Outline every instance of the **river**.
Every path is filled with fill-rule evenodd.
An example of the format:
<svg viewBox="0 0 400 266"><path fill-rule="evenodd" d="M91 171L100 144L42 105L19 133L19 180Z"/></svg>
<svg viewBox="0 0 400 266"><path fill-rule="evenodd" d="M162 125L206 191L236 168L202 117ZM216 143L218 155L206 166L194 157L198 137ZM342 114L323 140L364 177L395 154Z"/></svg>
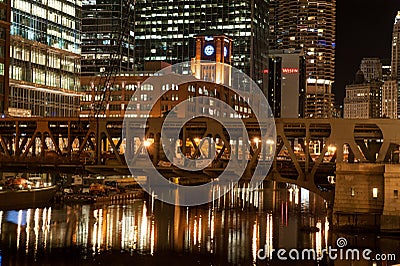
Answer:
<svg viewBox="0 0 400 266"><path fill-rule="evenodd" d="M24 210L0 211L0 253L1 265L185 265L393 265L400 262L400 238L362 233L345 234L332 232L327 215L326 204L322 198L296 186L280 183L268 182L258 189L238 187L225 196L209 204L196 207L179 207L166 204L150 197L140 200L102 204L80 205L55 205L50 207ZM346 259L343 254L342 259L329 258L324 249L338 248L338 238L346 242L344 248L356 249L360 251L371 250L370 258L377 254L392 255L391 261L369 261L363 257L359 259ZM305 250L311 250L319 259L302 260L306 254ZM278 256L278 249L286 251L283 256Z"/></svg>

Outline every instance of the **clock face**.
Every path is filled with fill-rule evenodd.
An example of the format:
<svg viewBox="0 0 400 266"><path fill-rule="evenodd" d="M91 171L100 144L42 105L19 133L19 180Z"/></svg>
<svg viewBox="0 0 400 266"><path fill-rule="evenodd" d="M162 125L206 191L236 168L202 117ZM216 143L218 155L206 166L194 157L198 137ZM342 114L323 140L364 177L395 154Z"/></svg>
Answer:
<svg viewBox="0 0 400 266"><path fill-rule="evenodd" d="M227 57L228 53L228 49L225 45L224 47L224 57Z"/></svg>
<svg viewBox="0 0 400 266"><path fill-rule="evenodd" d="M206 45L204 49L204 53L206 56L210 56L214 54L215 50L214 46L210 44L208 45Z"/></svg>

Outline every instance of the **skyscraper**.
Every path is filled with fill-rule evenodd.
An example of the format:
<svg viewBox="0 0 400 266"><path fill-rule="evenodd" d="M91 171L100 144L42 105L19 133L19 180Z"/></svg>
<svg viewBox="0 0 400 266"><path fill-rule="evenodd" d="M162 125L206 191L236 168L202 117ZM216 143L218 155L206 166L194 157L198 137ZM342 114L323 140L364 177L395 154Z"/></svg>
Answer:
<svg viewBox="0 0 400 266"><path fill-rule="evenodd" d="M11 6L10 1L5 1L0 4L0 115L2 116L6 113L8 109L9 99L9 70L10 58L9 60L10 54L10 14Z"/></svg>
<svg viewBox="0 0 400 266"><path fill-rule="evenodd" d="M10 54L11 58L10 77L10 101L8 113L13 116L23 116L27 115L38 116L77 116L79 109L79 96L77 92L80 86L79 76L80 72L80 35L81 23L80 18L81 0L52 0L34 1L14 0L11 5L11 43Z"/></svg>
<svg viewBox="0 0 400 266"><path fill-rule="evenodd" d="M264 71L267 72L268 81L266 85L267 89L267 98L275 118L300 118L304 117L305 89L305 59L302 50L270 50L269 63L268 69Z"/></svg>
<svg viewBox="0 0 400 266"><path fill-rule="evenodd" d="M360 65L360 68L364 75L365 80L366 82L370 82L380 80L382 80L383 76L382 71L382 63L380 59L378 58L363 58Z"/></svg>
<svg viewBox="0 0 400 266"><path fill-rule="evenodd" d="M336 13L336 0L323 0L319 1L303 0L270 0L270 49L303 49L306 59L307 98L305 109L305 117L332 117L334 109L332 89L332 85L334 81L335 63L335 35Z"/></svg>
<svg viewBox="0 0 400 266"><path fill-rule="evenodd" d="M396 15L393 28L392 45L392 57L391 68L392 78L397 80L397 115L399 119L400 117L400 74L400 22L400 10Z"/></svg>
<svg viewBox="0 0 400 266"><path fill-rule="evenodd" d="M247 74L260 85L262 83L263 71L267 67L268 41L268 19L267 0L256 0L246 1L236 0L182 1L154 0L150 1L142 0L136 0L136 14L135 18L136 24L135 34L136 50L135 54L139 69L143 68L144 62L150 60L161 60L172 64L191 60L195 55L195 36L209 34L210 36L224 34L233 39L232 65Z"/></svg>
<svg viewBox="0 0 400 266"><path fill-rule="evenodd" d="M129 9L127 4L128 0L104 0L100 1L92 0L83 0L82 5L82 70L81 72L83 76L97 75L102 72L106 72L110 71L110 64L112 56L118 61L118 65L113 65L113 71L118 73L132 71L134 68L134 15L133 3ZM123 34L122 44L120 45L119 39L121 34Z"/></svg>
<svg viewBox="0 0 400 266"><path fill-rule="evenodd" d="M360 69L356 74L356 76L354 84L348 85L346 87L346 96L344 100L344 118L359 119L380 118L382 114L382 82L378 81L374 81L368 82L365 80L363 72Z"/></svg>

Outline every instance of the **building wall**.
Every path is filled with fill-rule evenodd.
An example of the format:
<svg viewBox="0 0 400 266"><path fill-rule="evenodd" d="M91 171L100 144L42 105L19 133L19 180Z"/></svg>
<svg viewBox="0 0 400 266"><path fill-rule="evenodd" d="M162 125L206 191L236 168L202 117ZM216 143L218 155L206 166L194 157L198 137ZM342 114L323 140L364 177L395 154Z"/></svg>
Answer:
<svg viewBox="0 0 400 266"><path fill-rule="evenodd" d="M400 202L399 195L400 183L400 179L398 173L400 169L398 165L394 164L385 164L384 183L384 205L383 214L381 220L381 230L394 231L398 230L400 223L400 219L399 215L400 211Z"/></svg>
<svg viewBox="0 0 400 266"><path fill-rule="evenodd" d="M392 50L391 73L393 78L397 80L397 88L399 92L400 84L400 32L400 10L396 15L393 27L392 46ZM400 95L398 92L397 97L397 118L400 118Z"/></svg>
<svg viewBox="0 0 400 266"><path fill-rule="evenodd" d="M335 195L333 213L333 222L334 226L341 226L356 225L360 227L379 227L380 221L380 216L383 211L385 198L384 193L385 186L384 182L385 166L374 164L355 164L339 163L336 167L336 172ZM375 187L377 194L375 198L373 193Z"/></svg>
<svg viewBox="0 0 400 266"><path fill-rule="evenodd" d="M382 64L380 59L378 58L363 58L360 65L360 68L364 75L365 81L369 82L374 81L381 80L382 78Z"/></svg>
<svg viewBox="0 0 400 266"><path fill-rule="evenodd" d="M336 0L315 1L303 0L299 1L273 0L270 3L270 32L271 36L270 41L270 45L271 49L303 49L306 57L307 100L305 113L306 117L332 117L334 112L333 95L331 91L334 80L335 68L335 48Z"/></svg>
<svg viewBox="0 0 400 266"><path fill-rule="evenodd" d="M382 86L382 117L384 118L397 119L397 96L398 92L397 87L397 80L390 79L392 80L385 80Z"/></svg>
<svg viewBox="0 0 400 266"><path fill-rule="evenodd" d="M304 56L300 50L270 50L269 68L266 70L268 77L268 82L266 82L267 90L267 97L271 108L276 118L295 118L304 117L304 112L305 90L306 89L305 78Z"/></svg>
<svg viewBox="0 0 400 266"><path fill-rule="evenodd" d="M132 100L130 112L133 117L143 117L150 110L150 117L162 117L168 114L175 106L188 99L188 104L185 110L178 108L177 117L198 116L202 114L208 114L217 117L232 117L230 112L223 107L210 100L206 103L201 104L201 107L194 102L191 103L190 99L194 97L203 96L212 97L225 102L233 108L240 117L246 117L251 116L252 112L242 97L239 97L231 90L222 85L202 81L198 81L177 85L173 83L166 82L158 84L147 83L143 84L149 77L152 77L152 73L148 73L144 75L118 76L115 80L114 85L110 90L110 101L106 108L104 116L111 117L124 117L126 111L129 103ZM86 117L92 115L91 110L94 99L100 99L100 92L97 92L96 81L97 77L90 77L86 76L82 78L82 89L87 93L81 97L81 108L80 117ZM149 102L151 95L162 95L154 105L150 106ZM137 94L133 97L134 93L139 90ZM158 78L153 77L152 82Z"/></svg>
<svg viewBox="0 0 400 266"><path fill-rule="evenodd" d="M164 0L156 0L150 1L136 0L136 27L135 31L136 57L139 68L143 69L144 62L151 60L161 60L173 64L191 60L195 55L195 36L209 31L209 35L224 34L233 39L233 50L232 65L247 74L260 85L263 79L263 70L267 67L268 27L268 13L266 0L256 0L246 1L236 0L184 1L172 2Z"/></svg>
<svg viewBox="0 0 400 266"><path fill-rule="evenodd" d="M0 4L0 115L2 116L7 112L9 104L9 75L10 53L10 22L11 6L9 1L2 1Z"/></svg>
<svg viewBox="0 0 400 266"><path fill-rule="evenodd" d="M110 59L112 55L117 56L121 50L121 55L120 59L113 70L117 73L132 71L134 68L134 11L133 4L130 9L125 5L126 1L120 0L106 0L102 1L88 0L82 1L82 75L92 76L104 72L110 72ZM120 34L124 35L120 51L119 42ZM132 15L128 18L128 12Z"/></svg>
<svg viewBox="0 0 400 266"><path fill-rule="evenodd" d="M10 106L12 110L19 109L29 110L33 116L77 116L79 109L79 98L78 91L80 87L80 32L81 26L80 15L81 2L77 0L44 0L40 2L29 2L22 0L12 0L11 5L11 44L10 53L11 57L10 76ZM9 115L18 115L18 111Z"/></svg>
<svg viewBox="0 0 400 266"><path fill-rule="evenodd" d="M379 82L375 82L371 83L355 84L346 86L346 97L344 101L344 118L357 118L362 119L377 118L381 118L381 101L382 97L381 92L381 88L382 84Z"/></svg>

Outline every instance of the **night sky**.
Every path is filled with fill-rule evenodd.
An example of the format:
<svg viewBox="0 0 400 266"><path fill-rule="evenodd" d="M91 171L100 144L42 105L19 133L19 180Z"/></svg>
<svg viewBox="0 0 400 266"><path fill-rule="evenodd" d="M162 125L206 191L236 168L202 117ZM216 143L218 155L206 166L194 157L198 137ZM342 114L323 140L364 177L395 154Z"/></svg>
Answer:
<svg viewBox="0 0 400 266"><path fill-rule="evenodd" d="M342 103L344 95L345 85L351 83L363 57L368 57L391 58L391 42L392 30L395 16L400 8L400 0L337 0L337 22L336 45L336 78L333 91L336 95L337 102Z"/></svg>

